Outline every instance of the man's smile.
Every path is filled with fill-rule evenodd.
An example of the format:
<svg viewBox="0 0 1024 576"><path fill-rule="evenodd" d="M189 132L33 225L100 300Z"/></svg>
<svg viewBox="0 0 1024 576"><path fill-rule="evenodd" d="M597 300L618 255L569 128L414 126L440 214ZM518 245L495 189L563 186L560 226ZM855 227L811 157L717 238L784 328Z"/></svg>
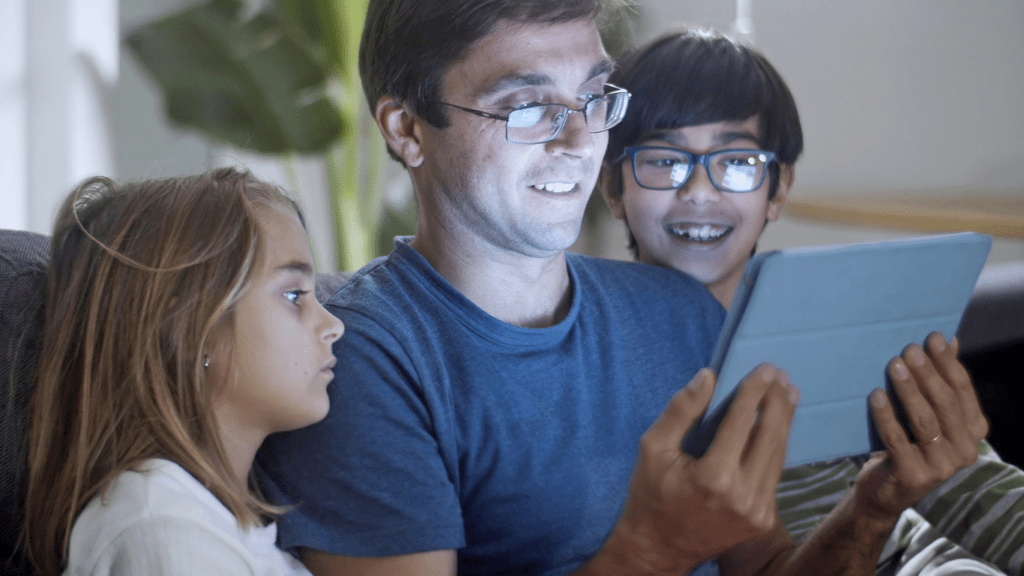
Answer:
<svg viewBox="0 0 1024 576"><path fill-rule="evenodd" d="M531 187L542 191L554 193L565 193L574 189L578 185L574 182L548 182L550 183L534 184Z"/></svg>

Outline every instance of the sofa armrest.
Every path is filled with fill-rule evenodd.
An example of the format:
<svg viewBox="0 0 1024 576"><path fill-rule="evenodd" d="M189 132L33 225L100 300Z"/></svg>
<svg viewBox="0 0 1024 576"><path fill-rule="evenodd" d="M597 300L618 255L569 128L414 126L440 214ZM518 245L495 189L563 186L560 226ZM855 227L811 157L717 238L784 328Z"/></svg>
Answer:
<svg viewBox="0 0 1024 576"><path fill-rule="evenodd" d="M974 290L957 333L962 354L971 354L990 349L1003 347L1016 343L1024 342L1024 261L989 265L983 270Z"/></svg>

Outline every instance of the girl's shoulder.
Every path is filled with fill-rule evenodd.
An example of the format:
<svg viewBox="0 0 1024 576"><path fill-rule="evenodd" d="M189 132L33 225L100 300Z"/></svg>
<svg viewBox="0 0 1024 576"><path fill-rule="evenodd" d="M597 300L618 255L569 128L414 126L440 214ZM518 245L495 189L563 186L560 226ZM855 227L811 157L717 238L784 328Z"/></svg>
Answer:
<svg viewBox="0 0 1024 576"><path fill-rule="evenodd" d="M88 504L75 522L72 532L69 559L69 573L106 574L114 564L147 567L160 566L157 572L171 574L211 573L240 574L262 573L291 575L308 573L298 562L275 547L276 525L242 529L230 511L180 465L164 459L151 459L119 475L106 492L99 495Z"/></svg>
<svg viewBox="0 0 1024 576"><path fill-rule="evenodd" d="M88 532L101 540L114 537L120 532L138 524L162 521L172 518L208 523L217 528L237 530L237 523L228 509L208 490L181 466L168 460L153 458L119 474L112 483L93 498L82 511L76 520L72 536L73 545L76 533L88 528Z"/></svg>

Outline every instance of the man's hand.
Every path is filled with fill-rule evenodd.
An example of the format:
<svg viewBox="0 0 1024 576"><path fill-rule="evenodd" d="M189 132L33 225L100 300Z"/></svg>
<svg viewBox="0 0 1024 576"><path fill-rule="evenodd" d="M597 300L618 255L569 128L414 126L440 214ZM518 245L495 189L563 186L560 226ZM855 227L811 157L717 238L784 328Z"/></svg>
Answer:
<svg viewBox="0 0 1024 576"><path fill-rule="evenodd" d="M895 520L904 509L913 505L940 483L976 460L978 443L988 434L988 424L982 412L968 374L956 357L958 344L955 339L948 344L940 333L931 333L926 341L926 351L916 344L907 346L900 357L891 360L888 369L896 393L902 402L913 437L912 441L897 420L891 403L882 390L873 390L870 400L878 432L887 450L873 456L859 474L856 484L856 508L870 517Z"/></svg>
<svg viewBox="0 0 1024 576"><path fill-rule="evenodd" d="M707 408L714 388L714 374L709 370L700 371L685 389L677 392L661 415L644 435L623 514L605 546L593 560L610 560L627 573L682 573L742 541L770 533L780 525L774 493L783 466L790 424L799 394L784 372L768 365L761 365L744 379L706 454L697 460L683 452L680 445L685 434Z"/></svg>
<svg viewBox="0 0 1024 576"><path fill-rule="evenodd" d="M882 390L874 390L869 398L877 430L887 450L874 455L862 469L851 492L795 551L777 573L786 574L851 574L874 575L878 557L901 513L958 470L977 460L977 443L988 434L988 425L982 413L969 377L956 357L958 346L956 340L947 344L941 334L933 333L926 340L927 353L917 344L907 345L900 357L892 359L888 367L895 391L903 404L913 439L909 438L897 419L890 401Z"/></svg>

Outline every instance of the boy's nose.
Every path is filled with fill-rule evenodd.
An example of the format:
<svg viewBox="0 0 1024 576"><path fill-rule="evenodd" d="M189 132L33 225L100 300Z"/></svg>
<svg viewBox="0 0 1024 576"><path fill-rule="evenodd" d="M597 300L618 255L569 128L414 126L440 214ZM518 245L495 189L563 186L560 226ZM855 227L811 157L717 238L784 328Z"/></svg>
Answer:
<svg viewBox="0 0 1024 576"><path fill-rule="evenodd" d="M698 164L694 168L687 181L678 189L677 193L680 199L698 204L710 203L719 201L721 193L713 184L707 169L703 164Z"/></svg>

